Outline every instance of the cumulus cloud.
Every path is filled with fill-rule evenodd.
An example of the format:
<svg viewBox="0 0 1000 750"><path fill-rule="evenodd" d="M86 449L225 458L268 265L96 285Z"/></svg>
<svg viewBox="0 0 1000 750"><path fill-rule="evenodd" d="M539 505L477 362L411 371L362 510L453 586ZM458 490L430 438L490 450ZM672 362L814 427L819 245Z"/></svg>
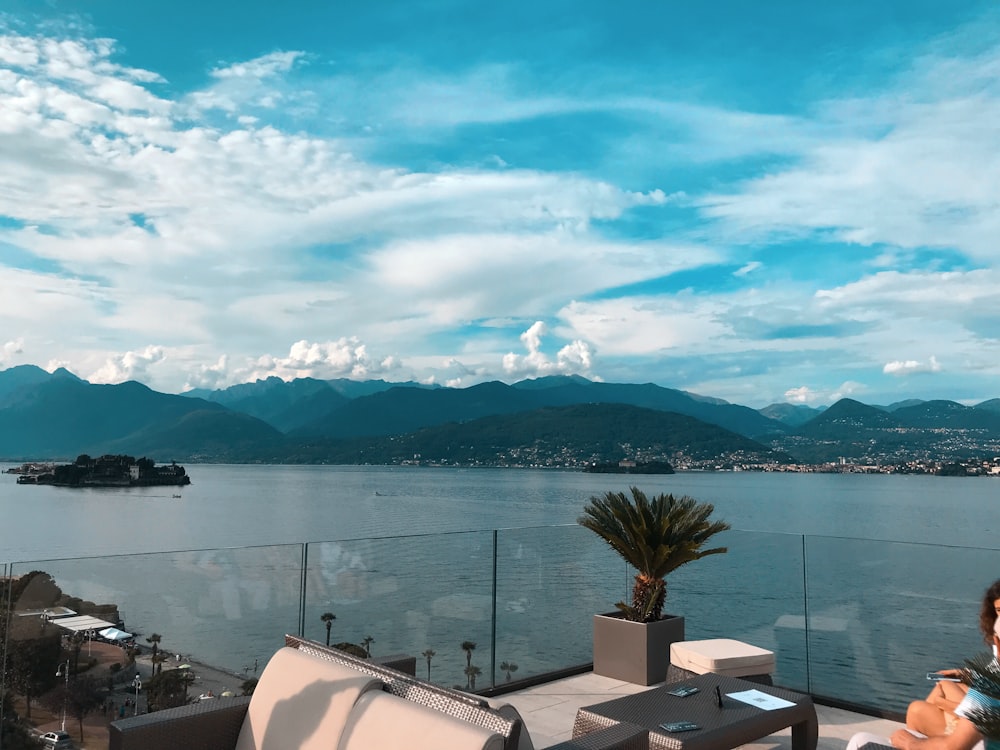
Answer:
<svg viewBox="0 0 1000 750"><path fill-rule="evenodd" d="M557 352L555 361L551 360L541 349L543 337L548 334L548 328L543 321L537 321L519 336L528 353L522 356L512 352L503 355L502 364L504 372L509 376L517 378L542 376L556 374L588 374L593 364L593 354L588 344L578 339L564 346Z"/></svg>
<svg viewBox="0 0 1000 750"><path fill-rule="evenodd" d="M816 401L820 399L821 395L815 392L805 385L799 387L790 389L785 391L784 395L787 401L791 403L802 404L808 404Z"/></svg>
<svg viewBox="0 0 1000 750"><path fill-rule="evenodd" d="M388 373L399 368L400 363L394 356L373 357L369 355L366 345L355 337L343 337L337 340L324 342L296 341L290 348L287 356L281 357L263 356L254 363L250 372L240 372L238 382L276 376L286 380L307 377L323 379L341 378L366 379Z"/></svg>
<svg viewBox="0 0 1000 750"><path fill-rule="evenodd" d="M23 353L24 349L24 340L20 338L5 342L0 350L0 363L8 363L12 361L15 356Z"/></svg>
<svg viewBox="0 0 1000 750"><path fill-rule="evenodd" d="M208 364L197 364L192 371L188 371L187 380L183 390L201 389L212 390L224 388L229 385L228 359L227 355L222 355L216 362Z"/></svg>
<svg viewBox="0 0 1000 750"><path fill-rule="evenodd" d="M916 360L896 361L892 361L885 364L883 368L883 373L897 377L904 377L913 374L936 373L942 371L942 366L933 355L925 362Z"/></svg>
<svg viewBox="0 0 1000 750"><path fill-rule="evenodd" d="M148 381L151 367L163 361L165 357L165 349L161 346L150 345L139 351L130 351L107 360L103 366L86 377L89 382L103 384L115 384L130 380L143 381Z"/></svg>
<svg viewBox="0 0 1000 750"><path fill-rule="evenodd" d="M244 108L274 109L280 104L295 100L298 96L293 89L282 84L283 77L291 72L307 56L301 51L283 51L270 53L247 61L234 63L213 69L210 74L215 80L214 84L190 95L187 102L194 112L209 110L220 110L235 116L246 123L246 114L239 111Z"/></svg>
<svg viewBox="0 0 1000 750"><path fill-rule="evenodd" d="M845 398L851 398L865 393L868 389L864 384L853 381L845 381L837 388L829 394L829 401L836 401Z"/></svg>

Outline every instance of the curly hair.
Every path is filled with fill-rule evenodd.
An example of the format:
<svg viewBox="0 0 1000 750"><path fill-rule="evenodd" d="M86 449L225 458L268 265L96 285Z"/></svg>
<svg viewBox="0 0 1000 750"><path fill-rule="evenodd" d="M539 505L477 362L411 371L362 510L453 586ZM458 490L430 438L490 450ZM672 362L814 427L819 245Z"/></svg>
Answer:
<svg viewBox="0 0 1000 750"><path fill-rule="evenodd" d="M995 606L995 602L1000 598L1000 578L991 584L985 591L981 605L979 624L984 637L985 642L989 644L993 642L994 626L998 617Z"/></svg>

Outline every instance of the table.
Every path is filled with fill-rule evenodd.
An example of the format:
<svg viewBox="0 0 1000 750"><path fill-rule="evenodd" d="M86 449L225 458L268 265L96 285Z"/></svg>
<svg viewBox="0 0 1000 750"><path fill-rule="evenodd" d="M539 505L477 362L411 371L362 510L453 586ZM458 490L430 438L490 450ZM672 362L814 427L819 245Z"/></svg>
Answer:
<svg viewBox="0 0 1000 750"><path fill-rule="evenodd" d="M649 731L649 750L715 750L738 747L791 726L793 750L816 750L818 730L815 708L810 696L771 686L765 686L737 678L707 673L683 681L579 709L574 723L573 738L621 723L637 725ZM791 707L767 710L730 698L726 694L754 689L793 702ZM660 723L686 720L699 724L702 729L670 734L659 727ZM687 697L672 696L668 693L680 685L691 685L699 688L699 692ZM723 694L723 708L718 707L715 690L717 685Z"/></svg>

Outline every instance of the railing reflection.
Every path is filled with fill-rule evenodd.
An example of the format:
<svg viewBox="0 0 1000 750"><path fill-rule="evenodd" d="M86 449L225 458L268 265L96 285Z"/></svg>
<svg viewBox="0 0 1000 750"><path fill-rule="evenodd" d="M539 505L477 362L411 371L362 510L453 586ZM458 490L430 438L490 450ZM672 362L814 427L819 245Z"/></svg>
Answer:
<svg viewBox="0 0 1000 750"><path fill-rule="evenodd" d="M11 650L42 633L59 632L58 621L41 615L58 605L135 632L141 648L157 633L167 654L212 665L238 678L255 676L288 631L330 644L350 644L376 657L404 652L417 657L419 674L441 684L479 691L589 663L591 656L591 615L631 595L631 574L617 555L580 526L563 526L77 559L3 563L2 598L7 602L2 657L9 667ZM999 568L999 551L730 530L723 536L730 553L709 557L670 575L666 611L685 615L688 639L728 637L776 651L776 684L877 710L904 711L907 702L927 692L922 676L928 670L957 665L984 648L977 625L980 596ZM12 587L14 579L36 571L29 586ZM4 666L5 687L12 671Z"/></svg>

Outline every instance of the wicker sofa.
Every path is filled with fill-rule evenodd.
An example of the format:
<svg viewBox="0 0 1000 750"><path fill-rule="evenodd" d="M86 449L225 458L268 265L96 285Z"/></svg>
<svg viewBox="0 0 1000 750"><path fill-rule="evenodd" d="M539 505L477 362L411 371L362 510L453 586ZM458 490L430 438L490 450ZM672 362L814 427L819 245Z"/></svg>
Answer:
<svg viewBox="0 0 1000 750"><path fill-rule="evenodd" d="M508 705L490 705L484 698L431 684L392 667L367 660L294 636L286 636L286 647L279 649L267 664L252 697L221 698L116 721L110 727L109 750L281 750L302 749L370 750L380 748L409 748L433 750L533 750L531 740L516 709ZM644 750L645 744L636 733L622 733L621 729L560 744L557 748L632 749Z"/></svg>

